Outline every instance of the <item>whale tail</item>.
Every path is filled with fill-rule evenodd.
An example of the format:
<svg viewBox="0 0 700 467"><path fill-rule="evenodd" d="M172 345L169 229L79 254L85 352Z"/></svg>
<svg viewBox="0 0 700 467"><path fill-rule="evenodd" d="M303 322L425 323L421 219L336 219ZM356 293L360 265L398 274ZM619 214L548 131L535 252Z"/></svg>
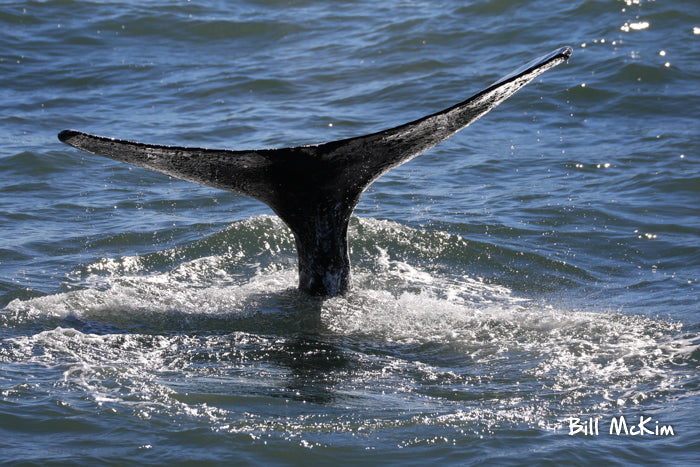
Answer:
<svg viewBox="0 0 700 467"><path fill-rule="evenodd" d="M344 293L348 289L350 281L350 263L347 244L347 230L350 217L364 190L381 175L423 153L475 121L545 71L568 59L573 50L567 46L531 62L462 102L444 110L393 128L362 136L315 145L263 150L220 150L146 144L92 135L73 130L62 131L58 136L61 141L76 148L165 174L184 180L249 196L265 203L289 226L295 237L299 261L299 289L315 296L332 296Z"/></svg>

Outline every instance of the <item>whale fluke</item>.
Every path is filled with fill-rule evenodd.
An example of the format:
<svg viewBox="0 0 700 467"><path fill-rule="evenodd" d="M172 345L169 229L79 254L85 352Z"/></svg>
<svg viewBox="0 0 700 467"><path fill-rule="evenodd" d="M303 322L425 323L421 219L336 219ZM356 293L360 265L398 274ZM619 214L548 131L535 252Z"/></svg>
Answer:
<svg viewBox="0 0 700 467"><path fill-rule="evenodd" d="M572 48L564 47L527 64L464 101L444 110L393 128L362 136L315 145L273 149L232 151L146 144L92 135L73 130L62 131L58 136L61 141L76 148L165 174L184 180L249 196L265 203L289 226L295 237L299 261L299 288L306 293L317 296L333 296L344 293L350 285L350 264L347 242L348 223L351 215L365 189L381 175L421 154L472 123L542 73L568 59L572 52Z"/></svg>

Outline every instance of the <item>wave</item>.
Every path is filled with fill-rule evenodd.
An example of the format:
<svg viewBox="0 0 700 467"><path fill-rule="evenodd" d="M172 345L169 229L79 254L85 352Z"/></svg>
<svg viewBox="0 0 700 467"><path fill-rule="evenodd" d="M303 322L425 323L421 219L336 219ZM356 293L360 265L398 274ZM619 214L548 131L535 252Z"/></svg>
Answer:
<svg viewBox="0 0 700 467"><path fill-rule="evenodd" d="M263 215L235 223L223 230L193 243L148 254L101 259L73 270L65 287L72 291L36 299L30 306L56 317L77 316L112 308L130 312L145 310L155 313L170 312L204 314L223 312L230 315L247 314L246 298L253 293L260 295L289 294L296 286L296 259L293 235L279 218ZM520 275L520 287L531 292L542 282L561 276L563 281L584 281L590 276L575 267L537 254L479 242L468 241L459 235L413 228L390 221L353 217L350 228L350 248L353 267L354 296L361 300L384 293L396 298L405 293L430 294L451 303L479 304L493 301L522 302L506 284ZM480 276L479 271L496 271L491 277ZM110 244L116 240L107 238L100 241ZM530 268L523 276L519 267Z"/></svg>
<svg viewBox="0 0 700 467"><path fill-rule="evenodd" d="M364 239L353 244L356 267L353 290L348 295L325 300L307 298L295 290L296 275L292 235L277 217L261 216L243 221L192 245L145 255L100 260L77 270L67 292L11 302L0 316L0 326L12 330L13 337L3 338L1 359L60 369L63 384L75 385L99 403L132 408L138 417L161 412L161 416L201 416L220 429L257 433L271 418L243 421L226 406L244 403L238 399L253 396L299 398L323 404L361 404L368 410L380 410L371 403L375 394L394 388L397 408L426 403L437 425L464 423L469 420L493 423L506 416L516 423L558 427L561 413L599 413L682 392L688 374L697 368L700 343L677 322L606 311L573 310L540 298L528 298L499 283L435 264L446 263L457 253L468 255L469 242L446 232L429 232L375 219L353 219L352 230ZM244 384L231 394L218 396L182 377L214 378ZM352 415L350 420L324 419L330 430L357 421ZM411 425L416 421L408 417L393 423ZM284 431L295 421L276 421Z"/></svg>

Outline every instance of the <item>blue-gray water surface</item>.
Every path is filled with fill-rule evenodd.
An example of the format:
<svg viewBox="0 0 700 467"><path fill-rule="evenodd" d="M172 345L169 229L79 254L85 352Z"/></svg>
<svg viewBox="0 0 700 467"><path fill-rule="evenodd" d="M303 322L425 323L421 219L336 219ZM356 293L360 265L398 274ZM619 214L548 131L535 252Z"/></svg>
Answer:
<svg viewBox="0 0 700 467"><path fill-rule="evenodd" d="M695 465L700 461L700 319L699 315L700 243L700 3L676 0L513 1L215 1L8 1L0 4L0 464L69 465L391 464L600 465L658 464ZM349 227L354 286L347 296L315 301L296 292L296 255L292 234L266 206L252 199L183 182L72 149L55 138L65 128L153 143L242 149L292 146L335 140L395 126L452 105L532 59L564 45L575 49L569 62L552 69L458 135L376 181L363 196Z"/></svg>

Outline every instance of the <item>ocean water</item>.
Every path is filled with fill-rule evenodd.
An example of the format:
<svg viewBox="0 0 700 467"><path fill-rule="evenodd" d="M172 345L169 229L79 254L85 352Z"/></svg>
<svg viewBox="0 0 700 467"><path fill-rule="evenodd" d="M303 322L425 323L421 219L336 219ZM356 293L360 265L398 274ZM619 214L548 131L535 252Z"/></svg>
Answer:
<svg viewBox="0 0 700 467"><path fill-rule="evenodd" d="M697 464L700 460L700 290L700 96L700 3L676 0L518 1L239 1L5 1L0 4L0 233L0 465L428 464L555 465ZM292 146L335 140L392 127L455 104L528 61L565 44L575 49L569 62L552 69L458 135L376 181L363 196L349 227L354 288L345 296L319 301L296 292L296 249L289 229L265 206L251 199L183 182L72 149L58 142L55 134L67 128L153 143L242 149ZM610 433L624 418L629 430Z"/></svg>

